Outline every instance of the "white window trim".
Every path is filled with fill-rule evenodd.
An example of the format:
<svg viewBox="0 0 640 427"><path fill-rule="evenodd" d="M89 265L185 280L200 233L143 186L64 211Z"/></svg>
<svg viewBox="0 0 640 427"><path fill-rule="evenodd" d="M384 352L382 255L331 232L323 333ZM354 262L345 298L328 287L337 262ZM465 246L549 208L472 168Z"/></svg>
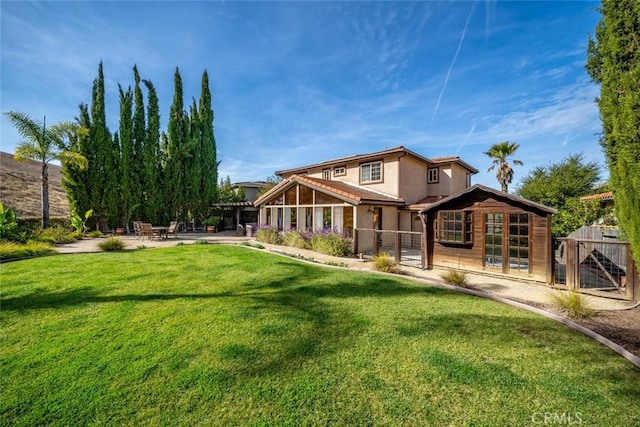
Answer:
<svg viewBox="0 0 640 427"><path fill-rule="evenodd" d="M438 183L439 181L440 168L438 167L434 167L432 168L428 168L428 173L427 182L430 183ZM435 172L435 179L432 179L432 172Z"/></svg>
<svg viewBox="0 0 640 427"><path fill-rule="evenodd" d="M383 182L383 161L376 161L372 162L360 164L359 173L360 183L363 184L378 183ZM380 176L379 179L372 179L372 175L371 170L373 165L379 165L379 172ZM369 166L369 180L363 180L363 167L367 167L365 166Z"/></svg>

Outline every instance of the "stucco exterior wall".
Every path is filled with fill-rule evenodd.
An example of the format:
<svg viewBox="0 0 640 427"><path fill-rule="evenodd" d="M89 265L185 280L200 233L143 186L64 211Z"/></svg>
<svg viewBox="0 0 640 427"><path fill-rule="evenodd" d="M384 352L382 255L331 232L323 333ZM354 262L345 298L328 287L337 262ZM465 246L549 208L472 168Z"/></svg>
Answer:
<svg viewBox="0 0 640 427"><path fill-rule="evenodd" d="M400 198L404 199L407 204L412 204L428 196L427 179L427 175L428 165L424 162L410 156L404 156L399 159L399 180L397 181L398 189L398 194Z"/></svg>

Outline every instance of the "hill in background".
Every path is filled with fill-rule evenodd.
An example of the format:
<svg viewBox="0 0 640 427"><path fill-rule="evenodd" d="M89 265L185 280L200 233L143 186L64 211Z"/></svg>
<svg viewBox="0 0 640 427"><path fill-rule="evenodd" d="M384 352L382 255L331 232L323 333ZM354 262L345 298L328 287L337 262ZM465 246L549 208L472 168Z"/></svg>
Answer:
<svg viewBox="0 0 640 427"><path fill-rule="evenodd" d="M41 207L41 163L33 161L23 163L14 161L12 154L0 152L0 200L6 208L14 209L18 217L40 217L42 212ZM60 166L49 164L49 183L50 217L67 217L71 214L66 194L61 184L62 175Z"/></svg>

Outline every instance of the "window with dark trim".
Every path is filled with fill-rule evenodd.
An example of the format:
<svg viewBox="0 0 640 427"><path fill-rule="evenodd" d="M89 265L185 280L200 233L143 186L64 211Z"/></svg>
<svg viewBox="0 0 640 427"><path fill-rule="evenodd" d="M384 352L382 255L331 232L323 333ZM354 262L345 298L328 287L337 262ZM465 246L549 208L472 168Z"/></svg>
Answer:
<svg viewBox="0 0 640 427"><path fill-rule="evenodd" d="M360 165L360 182L362 183L377 182L382 181L382 162L378 161L379 162L374 162Z"/></svg>
<svg viewBox="0 0 640 427"><path fill-rule="evenodd" d="M338 167L334 168L334 176L342 176L346 175L346 167L342 166L344 167Z"/></svg>
<svg viewBox="0 0 640 427"><path fill-rule="evenodd" d="M473 242L473 215L471 211L465 211L458 210L454 211L440 211L438 214L436 232L437 240L444 243L448 243L469 244Z"/></svg>
<svg viewBox="0 0 640 427"><path fill-rule="evenodd" d="M435 183L439 182L439 168L437 167L435 168L429 168L428 171L428 183Z"/></svg>

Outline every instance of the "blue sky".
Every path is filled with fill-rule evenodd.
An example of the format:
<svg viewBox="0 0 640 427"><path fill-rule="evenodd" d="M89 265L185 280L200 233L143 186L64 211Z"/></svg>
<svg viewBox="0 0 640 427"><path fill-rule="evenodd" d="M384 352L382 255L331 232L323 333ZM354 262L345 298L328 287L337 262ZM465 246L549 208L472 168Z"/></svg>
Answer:
<svg viewBox="0 0 640 427"><path fill-rule="evenodd" d="M184 85L185 104L200 96L200 81L204 68L209 72L215 116L214 122L221 176L229 175L232 181L263 180L275 171L354 154L359 154L402 145L427 157L457 155L480 170L472 182L499 188L494 172L486 172L492 161L482 153L493 143L508 140L521 144L517 156L525 165L517 168L512 187L532 168L579 152L605 166L597 135L601 127L595 100L600 90L584 72L587 38L599 20L598 2L480 1L366 2L21 2L1 1L1 111L22 111L37 119L46 115L48 123L74 119L81 102L89 103L99 61L103 60L107 92L107 121L112 132L118 128L117 84L132 85L134 63L143 78L151 80L158 91L164 129L172 99L174 70L179 67ZM3 116L0 141L2 151L12 152L20 137Z"/></svg>

